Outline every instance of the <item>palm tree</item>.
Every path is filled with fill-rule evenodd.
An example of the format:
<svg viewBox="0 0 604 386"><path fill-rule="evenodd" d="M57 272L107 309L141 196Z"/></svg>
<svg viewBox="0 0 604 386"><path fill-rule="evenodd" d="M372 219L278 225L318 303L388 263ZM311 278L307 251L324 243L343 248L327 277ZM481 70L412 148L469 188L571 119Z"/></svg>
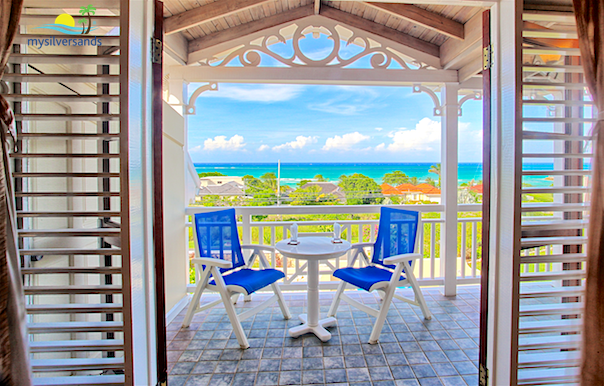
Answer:
<svg viewBox="0 0 604 386"><path fill-rule="evenodd" d="M433 173L438 175L438 185L440 188L441 184L441 164L439 163L440 164L432 165L430 166L429 173Z"/></svg>
<svg viewBox="0 0 604 386"><path fill-rule="evenodd" d="M82 18L83 19L79 19L78 23L82 24L82 34L85 34L86 23L86 19Z"/></svg>
<svg viewBox="0 0 604 386"><path fill-rule="evenodd" d="M93 5L89 5L85 7L81 7L80 11L79 11L83 16L86 15L88 16L88 27L86 31L82 33L84 34L88 34L90 32L92 24L92 20L91 18L95 13L96 9Z"/></svg>

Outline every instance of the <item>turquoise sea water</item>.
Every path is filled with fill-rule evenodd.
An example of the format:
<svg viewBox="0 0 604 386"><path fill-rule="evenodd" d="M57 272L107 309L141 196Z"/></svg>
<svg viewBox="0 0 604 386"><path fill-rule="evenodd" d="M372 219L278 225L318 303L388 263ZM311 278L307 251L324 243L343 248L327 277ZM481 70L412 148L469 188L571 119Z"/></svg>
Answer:
<svg viewBox="0 0 604 386"><path fill-rule="evenodd" d="M286 185L294 185L304 179L312 179L315 175L320 174L329 181L337 181L341 175L346 174L360 173L375 179L377 183L381 184L384 174L399 170L411 177L417 177L421 182L428 177L436 180L438 175L428 172L432 163L281 163L281 184ZM205 172L219 172L228 176L238 176L251 175L257 178L268 172L277 173L277 163L196 163L195 167L198 173ZM459 184L473 180L482 181L482 163L460 163L458 169ZM553 183L541 176L526 178L522 181L535 186L548 186ZM539 164L525 164L525 168L535 170L553 170L553 164L537 163Z"/></svg>

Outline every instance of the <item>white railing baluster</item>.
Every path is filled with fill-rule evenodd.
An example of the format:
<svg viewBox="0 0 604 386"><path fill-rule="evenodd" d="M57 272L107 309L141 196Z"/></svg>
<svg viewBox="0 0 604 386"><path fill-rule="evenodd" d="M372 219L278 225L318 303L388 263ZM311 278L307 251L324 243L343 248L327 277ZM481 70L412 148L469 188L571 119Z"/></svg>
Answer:
<svg viewBox="0 0 604 386"><path fill-rule="evenodd" d="M477 221L473 221L472 224L472 252L471 256L472 272L472 277L475 278L477 274L477 237Z"/></svg>
<svg viewBox="0 0 604 386"><path fill-rule="evenodd" d="M461 247L460 251L461 269L461 277L464 278L466 277L466 263L465 259L466 253L466 245L467 241L466 239L467 233L467 229L466 222L464 221L462 222L461 223Z"/></svg>
<svg viewBox="0 0 604 386"><path fill-rule="evenodd" d="M430 278L433 279L435 278L435 267L436 263L435 258L436 252L435 248L436 244L436 223L430 223Z"/></svg>
<svg viewBox="0 0 604 386"><path fill-rule="evenodd" d="M424 253L424 226L420 226L418 230L418 233L416 237L419 237L419 252L422 257L419 261L419 271L418 280L422 280L424 277L424 257L423 259Z"/></svg>

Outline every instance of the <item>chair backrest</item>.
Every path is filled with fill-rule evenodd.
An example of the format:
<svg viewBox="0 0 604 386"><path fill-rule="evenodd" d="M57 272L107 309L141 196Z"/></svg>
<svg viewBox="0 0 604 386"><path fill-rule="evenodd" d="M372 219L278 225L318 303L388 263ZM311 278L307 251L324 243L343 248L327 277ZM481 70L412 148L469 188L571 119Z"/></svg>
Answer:
<svg viewBox="0 0 604 386"><path fill-rule="evenodd" d="M233 267L229 269L221 269L222 272L245 265L245 261L241 249L237 228L235 213L235 209L227 209L218 211L194 214L194 236L196 243L196 252L198 257L209 258L217 258L233 262Z"/></svg>
<svg viewBox="0 0 604 386"><path fill-rule="evenodd" d="M383 264L383 260L388 257L402 254L415 252L420 216L419 212L413 211L381 207L380 219L377 238L374 247L374 252L372 258L372 263L381 265L392 269L395 266Z"/></svg>

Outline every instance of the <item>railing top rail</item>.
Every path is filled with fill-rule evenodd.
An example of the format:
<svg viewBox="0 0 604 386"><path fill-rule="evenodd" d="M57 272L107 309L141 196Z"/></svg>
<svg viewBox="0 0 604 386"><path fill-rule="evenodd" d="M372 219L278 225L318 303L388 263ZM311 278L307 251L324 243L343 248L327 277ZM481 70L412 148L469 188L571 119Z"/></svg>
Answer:
<svg viewBox="0 0 604 386"><path fill-rule="evenodd" d="M282 214L360 214L379 213L382 205L319 205L315 206L289 206L229 207L235 209L238 215L259 215ZM386 207L414 210L423 213L443 212L445 207L439 204L417 205L386 205ZM225 207L212 207L190 206L185 209L185 215L190 215L214 211L218 209L228 209ZM458 212L477 212L482 210L482 204L458 204Z"/></svg>

